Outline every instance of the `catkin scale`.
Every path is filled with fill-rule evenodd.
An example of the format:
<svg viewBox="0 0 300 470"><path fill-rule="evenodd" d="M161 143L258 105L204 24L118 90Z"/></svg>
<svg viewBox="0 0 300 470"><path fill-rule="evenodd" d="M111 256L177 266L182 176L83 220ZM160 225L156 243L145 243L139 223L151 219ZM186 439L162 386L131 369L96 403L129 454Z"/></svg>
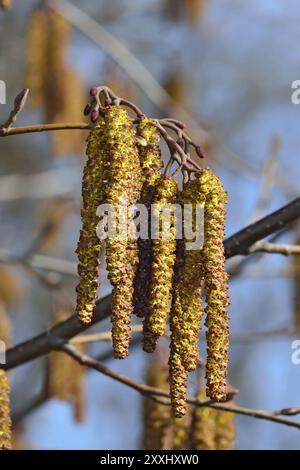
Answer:
<svg viewBox="0 0 300 470"><path fill-rule="evenodd" d="M155 194L153 200L153 216L156 220L159 229L158 238L152 239L152 253L151 282L149 296L149 312L143 323L144 332L143 347L146 352L152 352L158 338L164 334L170 309L175 260L176 258L176 244L174 219L175 215L171 206L176 202L178 190L176 180L166 177L162 177L157 184ZM163 214L164 209L171 209L170 222L170 226L166 227ZM165 240L164 235L166 228L169 230Z"/></svg>
<svg viewBox="0 0 300 470"><path fill-rule="evenodd" d="M10 410L9 389L9 385L7 375L4 370L0 369L0 450L11 450L11 425Z"/></svg>
<svg viewBox="0 0 300 470"><path fill-rule="evenodd" d="M144 205L148 211L148 239L138 238L139 258L139 262L134 284L134 313L139 317L146 317L149 312L149 298L151 282L151 275L152 247L150 234L151 212L151 206L157 184L160 178L160 170L163 166L159 144L160 138L155 124L150 118L142 117L138 125L138 133L144 144L138 144L139 155L141 167L143 183L140 198L138 202Z"/></svg>
<svg viewBox="0 0 300 470"><path fill-rule="evenodd" d="M115 207L117 231L116 235L106 240L106 253L108 277L113 286L112 297L112 333L114 356L119 359L125 358L128 354L133 306L134 279L138 263L138 251L137 240L129 234L119 233L121 227L120 210L123 203L129 219L129 224L133 223L132 216L129 212L130 208L139 197L141 188L141 168L136 143L136 136L132 121L124 109L117 107L112 107L107 111L105 132L107 149L110 156L109 180L106 195L106 203L110 204ZM131 226L127 226L128 232Z"/></svg>
<svg viewBox="0 0 300 470"><path fill-rule="evenodd" d="M78 256L78 272L80 281L76 289L77 293L77 303L76 310L78 317L82 322L87 324L91 322L93 309L97 298L99 261L99 257L102 245L97 235L96 230L99 220L99 218L96 213L98 206L103 202L105 195L105 187L107 182L109 167L109 155L106 150L104 134L105 122L100 120L90 133L87 144L87 154L88 158L83 172L82 191L83 203L82 214L82 227L76 252Z"/></svg>

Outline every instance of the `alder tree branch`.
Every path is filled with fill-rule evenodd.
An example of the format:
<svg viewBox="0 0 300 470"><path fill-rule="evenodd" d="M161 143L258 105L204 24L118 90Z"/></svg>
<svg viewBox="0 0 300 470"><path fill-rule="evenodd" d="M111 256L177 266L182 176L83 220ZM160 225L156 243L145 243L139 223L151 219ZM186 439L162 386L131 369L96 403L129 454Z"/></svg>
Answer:
<svg viewBox="0 0 300 470"><path fill-rule="evenodd" d="M259 241L254 244L248 250L249 254L254 253L260 252L264 253L281 254L287 256L292 255L296 255L300 254L300 245L296 245L278 244L269 242Z"/></svg>
<svg viewBox="0 0 300 470"><path fill-rule="evenodd" d="M137 382L108 368L99 361L85 354L80 353L73 345L67 344L63 344L59 349L67 354L80 364L97 371L104 375L109 377L133 389L142 395L150 399L154 399L160 397L168 400L159 401L162 405L171 406L169 392ZM193 397L188 397L186 402L195 406L202 407L208 407L224 411L274 422L280 424L282 424L300 429L300 423L289 419L280 417L280 415L296 415L300 413L300 408L287 408L273 412L269 412L242 407L224 403L217 403L210 400L200 401ZM232 400L235 393L228 393L228 401Z"/></svg>

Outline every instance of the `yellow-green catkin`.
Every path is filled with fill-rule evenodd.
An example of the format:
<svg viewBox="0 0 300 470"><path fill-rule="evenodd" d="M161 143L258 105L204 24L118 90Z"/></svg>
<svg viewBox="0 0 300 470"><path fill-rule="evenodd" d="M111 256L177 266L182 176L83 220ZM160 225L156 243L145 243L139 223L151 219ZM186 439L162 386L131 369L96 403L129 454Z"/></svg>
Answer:
<svg viewBox="0 0 300 470"><path fill-rule="evenodd" d="M113 346L115 358L124 359L128 354L131 329L131 315L133 311L133 300L134 280L138 263L138 249L136 237L130 234L133 222L130 208L139 197L141 188L141 168L136 143L136 136L132 120L124 109L119 107L111 107L106 114L106 127L105 131L107 148L111 161L109 173L109 183L107 189L106 202L114 206L116 215L116 235L106 239L106 251L108 278L113 286L112 297L112 313L111 317ZM122 222L122 213L125 209L130 222L126 228Z"/></svg>
<svg viewBox="0 0 300 470"><path fill-rule="evenodd" d="M167 443L170 436L171 414L169 407L156 402L145 397L144 402L144 427L143 446L144 450L160 450L165 449L171 445L171 442ZM151 360L147 370L146 379L147 386L155 387L164 390L168 391L168 376L166 364L162 363L158 355L155 355Z"/></svg>
<svg viewBox="0 0 300 470"><path fill-rule="evenodd" d="M190 413L188 413L183 417L179 418L173 417L172 420L172 450L185 450L189 449L189 437L190 417Z"/></svg>
<svg viewBox="0 0 300 470"><path fill-rule="evenodd" d="M192 450L216 450L216 417L218 412L215 409L207 407L197 407L195 406L193 411L190 437ZM197 399L200 401L204 401L208 399L207 398L204 390L200 390L197 395Z"/></svg>
<svg viewBox="0 0 300 470"><path fill-rule="evenodd" d="M100 120L92 130L89 135L87 143L87 154L88 158L83 172L82 191L83 203L82 214L82 227L76 252L79 260L78 271L80 281L77 287L77 303L76 310L78 317L83 323L88 324L92 321L93 311L97 297L99 269L99 259L102 243L97 236L96 229L99 222L99 218L96 213L98 206L103 202L105 194L105 189L108 180L109 160L109 155L106 148L105 131L105 121Z"/></svg>
<svg viewBox="0 0 300 470"><path fill-rule="evenodd" d="M169 372L170 394L171 402L174 416L177 418L181 418L186 414L187 408L186 400L187 396L187 384L188 374L186 370L182 364L181 356L178 352L178 348L174 336L171 336L170 350L169 363Z"/></svg>
<svg viewBox="0 0 300 470"><path fill-rule="evenodd" d="M172 286L176 253L176 242L174 205L177 199L178 190L176 181L169 177L162 176L156 188L152 206L153 216L159 229L158 237L152 238L152 256L151 279L149 302L149 313L144 322L144 334L143 347L146 352L153 352L158 338L164 334L166 328L170 307L172 292ZM170 222L165 215L165 210L170 210Z"/></svg>
<svg viewBox="0 0 300 470"><path fill-rule="evenodd" d="M230 412L218 410L216 411L215 424L216 429L215 436L216 450L231 450L235 448L235 438L236 434L235 419L235 414Z"/></svg>
<svg viewBox="0 0 300 470"><path fill-rule="evenodd" d="M199 333L204 311L202 303L203 263L202 250L202 246L187 249L187 243L192 243L194 240L187 240L185 233L183 258L174 282L173 292L172 313L171 328L173 340L176 344L180 354L182 363L187 371L191 371L195 369L199 361L199 352L198 347ZM193 231L199 232L200 227L196 227L196 204L204 207L205 201L205 197L201 190L201 186L198 179L191 180L185 185L180 197L182 204L192 210L192 219Z"/></svg>
<svg viewBox="0 0 300 470"><path fill-rule="evenodd" d="M9 385L7 375L5 371L0 369L0 450L11 450L11 425L10 410L9 389Z"/></svg>
<svg viewBox="0 0 300 470"><path fill-rule="evenodd" d="M151 279L152 244L150 235L151 209L156 186L160 178L160 170L163 165L161 158L161 153L159 145L160 137L157 127L153 121L145 116L139 120L138 129L139 138L138 147L141 166L143 183L139 203L144 205L148 211L148 238L144 239L138 238L139 257L139 262L134 285L134 313L139 317L146 317L149 313L149 299Z"/></svg>
<svg viewBox="0 0 300 470"><path fill-rule="evenodd" d="M223 243L226 211L225 206L227 202L227 196L218 177L213 174L210 169L201 171L198 176L205 198L204 227L204 239L203 254L206 298L207 305L205 311L206 311L207 341L207 370L206 374L207 384L207 395L212 399L218 401L226 401L226 382L228 358L229 335L228 318L227 308L229 304L228 287L228 276L224 268L225 260Z"/></svg>

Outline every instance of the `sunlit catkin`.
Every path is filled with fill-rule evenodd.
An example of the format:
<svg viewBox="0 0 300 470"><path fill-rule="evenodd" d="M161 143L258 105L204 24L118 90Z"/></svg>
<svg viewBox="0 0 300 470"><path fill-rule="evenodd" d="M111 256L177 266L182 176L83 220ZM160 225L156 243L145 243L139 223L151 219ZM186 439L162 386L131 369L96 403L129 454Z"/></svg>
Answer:
<svg viewBox="0 0 300 470"><path fill-rule="evenodd" d="M10 410L9 389L9 385L7 375L4 370L0 369L0 450L7 450L11 449L11 425Z"/></svg>
<svg viewBox="0 0 300 470"><path fill-rule="evenodd" d="M155 123L150 119L143 117L140 121L138 127L138 132L139 136L138 147L141 166L143 183L139 203L144 205L148 212L148 238L138 238L139 258L139 262L134 284L134 313L140 317L144 317L148 315L149 311L149 300L151 277L152 246L150 234L151 208L156 186L160 178L160 170L163 166L159 144L160 138Z"/></svg>
<svg viewBox="0 0 300 470"><path fill-rule="evenodd" d="M109 183L107 189L106 202L114 207L116 216L116 235L107 238L106 245L106 253L108 277L113 286L112 297L112 316L111 314L113 346L115 358L124 359L128 354L131 326L131 315L133 311L133 301L134 279L138 263L138 250L137 241L131 233L133 222L132 218L131 207L139 197L141 188L141 168L136 143L135 130L131 119L123 108L117 107L111 107L107 112L105 120L106 124L105 132L107 149L110 157ZM130 220L124 225L124 216Z"/></svg>
<svg viewBox="0 0 300 470"><path fill-rule="evenodd" d="M76 310L79 320L86 324L90 323L97 296L99 269L99 257L102 244L97 235L96 230L99 220L99 218L96 213L99 205L103 202L105 195L105 189L108 181L109 161L109 154L106 147L105 128L105 122L101 120L96 125L89 134L87 145L87 154L88 158L83 172L82 191L83 203L82 214L82 227L76 252L78 256L78 272L80 281L77 287L77 303Z"/></svg>
<svg viewBox="0 0 300 470"><path fill-rule="evenodd" d="M218 177L212 174L211 170L204 170L198 175L202 190L205 195L204 230L204 243L203 250L205 285L206 297L207 307L206 305L207 347L207 370L206 374L207 384L207 395L212 399L218 401L226 401L226 383L228 356L229 335L228 318L227 308L229 304L228 287L228 276L224 267L225 262L223 242L226 210L227 196Z"/></svg>
<svg viewBox="0 0 300 470"><path fill-rule="evenodd" d="M173 288L172 317L171 326L173 342L175 341L181 357L182 363L187 371L191 371L195 369L199 360L198 344L199 334L202 319L204 311L202 304L203 262L203 255L202 251L201 240L199 240L199 247L194 240L187 240L191 236L187 233L187 227L185 227L184 244L183 259L178 269ZM193 233L200 233L200 220L196 220L199 216L196 211L196 205L200 208L204 208L205 200L205 196L202 192L198 179L188 181L181 194L180 200L185 208L184 214L190 214L190 222ZM192 247L187 244L196 244Z"/></svg>
<svg viewBox="0 0 300 470"><path fill-rule="evenodd" d="M158 232L152 240L152 255L151 280L149 300L149 313L144 322L144 336L143 347L146 352L152 352L157 339L164 334L166 328L170 307L176 250L174 205L176 202L178 190L176 181L169 177L162 177L157 185L153 201L152 214L155 221L153 225L158 228ZM149 341L152 335L153 341Z"/></svg>
<svg viewBox="0 0 300 470"><path fill-rule="evenodd" d="M185 415L187 410L186 397L187 399L187 381L188 377L187 372L182 364L181 357L178 352L178 348L176 342L176 338L171 336L170 352L169 361L169 371L170 393L171 402L174 416L179 418Z"/></svg>
<svg viewBox="0 0 300 470"><path fill-rule="evenodd" d="M192 450L216 450L216 417L218 412L215 409L207 407L196 407L195 405L193 412L191 430L190 436L191 442L191 446ZM204 390L200 390L197 395L197 398L199 401L203 401L207 400Z"/></svg>

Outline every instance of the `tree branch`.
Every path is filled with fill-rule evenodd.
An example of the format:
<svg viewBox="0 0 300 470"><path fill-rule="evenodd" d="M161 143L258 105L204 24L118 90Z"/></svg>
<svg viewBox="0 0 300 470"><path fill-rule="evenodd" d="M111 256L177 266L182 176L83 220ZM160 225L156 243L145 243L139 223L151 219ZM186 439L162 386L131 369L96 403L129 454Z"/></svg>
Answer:
<svg viewBox="0 0 300 470"><path fill-rule="evenodd" d="M41 124L26 126L14 127L16 128L8 127L0 127L0 137L4 137L14 135L32 133L50 131L66 130L79 129L84 129L88 130L91 129L91 125L87 123L55 123L53 124Z"/></svg>
<svg viewBox="0 0 300 470"><path fill-rule="evenodd" d="M296 255L300 254L300 245L295 245L279 244L268 242L259 241L252 245L248 250L249 254L260 252L265 253L277 254L281 254L287 256L292 255Z"/></svg>
<svg viewBox="0 0 300 470"><path fill-rule="evenodd" d="M70 356L76 361L82 365L97 371L133 389L142 395L150 399L161 397L167 399L167 401L160 401L160 403L170 407L169 393L163 390L152 387L145 384L139 383L125 376L115 372L105 366L100 362L85 354L81 354L73 345L65 344L59 348L64 352ZM188 397L187 402L195 406L202 407L209 407L224 411L274 422L280 424L282 424L300 429L300 423L289 419L280 417L281 414L290 415L288 414L295 415L300 413L300 408L288 408L274 412L274 413L237 406L224 403L215 403L210 400L200 401L192 397ZM232 399L230 392L228 399Z"/></svg>

